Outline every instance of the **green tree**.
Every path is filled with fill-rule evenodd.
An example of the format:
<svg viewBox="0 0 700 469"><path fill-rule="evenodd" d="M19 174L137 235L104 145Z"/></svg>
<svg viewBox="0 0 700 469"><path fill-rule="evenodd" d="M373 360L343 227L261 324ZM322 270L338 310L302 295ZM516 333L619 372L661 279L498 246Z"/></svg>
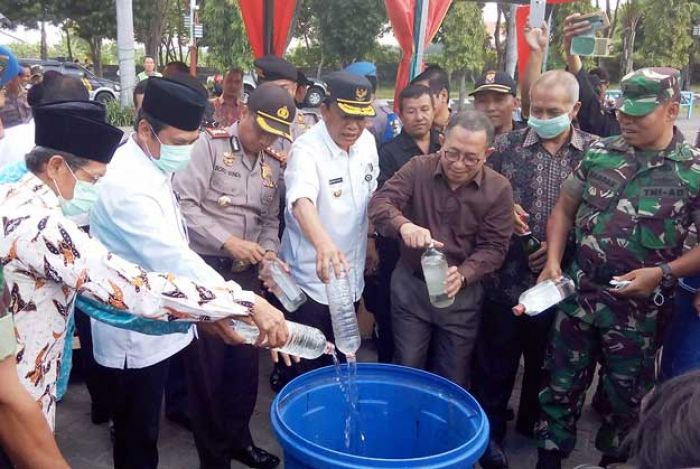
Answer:
<svg viewBox="0 0 700 469"><path fill-rule="evenodd" d="M230 0L206 0L200 8L200 17L204 27L204 37L198 44L208 47L208 63L223 70L231 66L238 66L246 69L252 66L251 48L248 41L246 32L237 2Z"/></svg>
<svg viewBox="0 0 700 469"><path fill-rule="evenodd" d="M646 66L667 66L684 69L688 63L689 54L691 49L693 40L691 35L692 29L691 16L692 18L691 4L690 0L647 0L645 7L645 13L641 26L640 41L635 60Z"/></svg>
<svg viewBox="0 0 700 469"><path fill-rule="evenodd" d="M134 30L136 41L143 43L145 47L145 54L157 59L160 45L162 41L162 37L171 16L167 13L172 10L177 0L133 0Z"/></svg>
<svg viewBox="0 0 700 469"><path fill-rule="evenodd" d="M59 12L57 6L58 0L0 0L0 11L4 14L16 25L21 25L27 28L34 29L40 29L41 33L40 51L40 55L43 60L46 60L48 56L48 47L46 37L46 23L59 24L64 18Z"/></svg>
<svg viewBox="0 0 700 469"><path fill-rule="evenodd" d="M480 73L485 65L486 56L485 51L489 45L489 38L483 20L483 13L481 4L470 2L455 2L450 7L442 24L436 41L443 46L442 53L438 60L441 66L454 75L458 75L460 82L460 98L458 107L461 108L466 91L466 79L468 75L473 79L474 74Z"/></svg>
<svg viewBox="0 0 700 469"><path fill-rule="evenodd" d="M572 14L577 13L585 14L594 12L596 9L589 0L579 0L569 3L556 4L552 6L552 18L549 51L548 49L547 69L563 69L566 65L566 55L563 43L563 27L565 18ZM582 57L583 61L584 67L589 68L594 65L593 59Z"/></svg>
<svg viewBox="0 0 700 469"><path fill-rule="evenodd" d="M382 35L388 22L384 2L380 0L324 0L315 6L315 13L318 17L318 34L314 41L320 45L325 57L338 60L340 66L345 66L354 61L364 59L371 51L377 47L377 38Z"/></svg>

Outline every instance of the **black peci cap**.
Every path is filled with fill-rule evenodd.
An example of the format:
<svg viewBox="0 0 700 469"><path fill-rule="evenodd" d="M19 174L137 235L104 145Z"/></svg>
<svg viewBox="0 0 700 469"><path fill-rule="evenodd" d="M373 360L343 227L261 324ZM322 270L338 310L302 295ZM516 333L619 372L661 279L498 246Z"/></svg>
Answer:
<svg viewBox="0 0 700 469"><path fill-rule="evenodd" d="M250 113L254 115L256 123L266 132L282 137L290 141L292 140L291 131L291 124L295 116L296 108L294 101L289 92L280 86L274 83L263 83L253 91L248 100L247 105Z"/></svg>
<svg viewBox="0 0 700 469"><path fill-rule="evenodd" d="M298 78L298 72L295 66L283 58L272 55L267 55L254 61L258 82L261 83L269 81L284 79L297 82Z"/></svg>
<svg viewBox="0 0 700 469"><path fill-rule="evenodd" d="M517 96L517 87L515 82L511 76L504 72L490 70L478 77L475 88L469 95L472 96L483 91L489 91Z"/></svg>
<svg viewBox="0 0 700 469"><path fill-rule="evenodd" d="M142 105L142 110L167 125L186 131L197 130L200 126L207 102L206 94L200 89L191 84L186 83L180 78L166 78L150 77L147 84Z"/></svg>
<svg viewBox="0 0 700 469"><path fill-rule="evenodd" d="M374 117L376 113L372 105L371 94L372 96L372 87L368 79L363 76L354 75L344 71L338 71L330 74L324 79L328 87L328 92L327 101L335 102L343 113L347 115L365 117Z"/></svg>
<svg viewBox="0 0 700 469"><path fill-rule="evenodd" d="M106 123L106 110L103 104L90 101L65 101L41 105L33 107L33 114L35 122L35 145L44 147L54 150L69 153L75 156L92 160L107 164L111 161L114 152L120 144L123 132L117 128Z"/></svg>

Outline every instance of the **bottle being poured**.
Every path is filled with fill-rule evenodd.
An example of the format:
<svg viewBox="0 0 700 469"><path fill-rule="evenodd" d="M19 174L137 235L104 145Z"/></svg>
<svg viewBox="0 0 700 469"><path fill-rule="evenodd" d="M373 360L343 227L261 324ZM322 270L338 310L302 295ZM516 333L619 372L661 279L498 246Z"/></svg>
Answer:
<svg viewBox="0 0 700 469"><path fill-rule="evenodd" d="M336 348L346 355L348 362L355 361L356 353L360 347L361 343L361 338L354 303L354 297L353 290L351 286L350 279L353 274L352 270L344 270L338 273L331 266L329 282L326 285L326 291L335 341Z"/></svg>
<svg viewBox="0 0 700 469"><path fill-rule="evenodd" d="M332 343L328 342L323 332L316 328L290 321L286 321L289 333L289 337L284 346L274 349L275 350L285 354L311 360L319 357L325 354L334 355L335 351ZM237 320L232 320L232 324L235 332L245 338L245 343L252 345L257 342L260 332L256 326Z"/></svg>
<svg viewBox="0 0 700 469"><path fill-rule="evenodd" d="M435 246L435 242L431 241L427 248L421 256L421 264L429 295L429 299L432 305L437 308L446 308L450 306L454 303L454 297L448 297L447 290L448 263L445 254L438 250Z"/></svg>
<svg viewBox="0 0 700 469"><path fill-rule="evenodd" d="M307 297L290 275L287 272L279 260L275 259L271 260L264 259L261 265L260 272L260 276L272 292L288 312L294 312L303 304L307 301Z"/></svg>
<svg viewBox="0 0 700 469"><path fill-rule="evenodd" d="M539 314L562 301L575 293L575 285L572 279L566 276L563 276L556 280L547 280L540 283L522 293L519 298L519 304L513 307L514 314L519 315L526 314L530 316L534 316Z"/></svg>

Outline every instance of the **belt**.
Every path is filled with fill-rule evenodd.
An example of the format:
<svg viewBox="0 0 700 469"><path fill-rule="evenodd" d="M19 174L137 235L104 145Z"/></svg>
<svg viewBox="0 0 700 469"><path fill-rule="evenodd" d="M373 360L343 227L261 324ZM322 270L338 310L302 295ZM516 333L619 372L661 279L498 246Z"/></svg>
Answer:
<svg viewBox="0 0 700 469"><path fill-rule="evenodd" d="M249 262L231 258L232 257L217 256L201 255L202 259L216 270L219 272L229 272L240 273L245 272L254 267Z"/></svg>

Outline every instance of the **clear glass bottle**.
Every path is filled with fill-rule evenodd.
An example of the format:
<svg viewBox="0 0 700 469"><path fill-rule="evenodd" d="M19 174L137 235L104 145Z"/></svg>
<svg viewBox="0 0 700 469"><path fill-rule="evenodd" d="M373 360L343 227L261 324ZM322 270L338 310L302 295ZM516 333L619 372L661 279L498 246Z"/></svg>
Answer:
<svg viewBox="0 0 700 469"><path fill-rule="evenodd" d="M575 293L575 285L572 279L566 276L563 276L557 280L547 280L538 284L522 293L519 298L519 304L512 308L516 314L526 314L532 316L536 315L559 303Z"/></svg>
<svg viewBox="0 0 700 469"><path fill-rule="evenodd" d="M289 332L289 337L285 345L275 349L283 353L300 357L306 359L314 359L319 357L324 354L332 354L334 350L334 345L327 341L326 337L319 329L290 321L286 321ZM232 320L233 326L235 331L246 339L247 344L254 344L257 340L260 333L259 329L254 325L248 324L242 321Z"/></svg>
<svg viewBox="0 0 700 469"><path fill-rule="evenodd" d="M354 296L349 279L353 271L343 273L339 276L336 276L331 265L330 281L326 285L326 289L329 307L335 340L335 347L347 356L354 357L361 344L361 337L354 304Z"/></svg>
<svg viewBox="0 0 700 469"><path fill-rule="evenodd" d="M435 248L434 243L432 241L421 257L421 262L423 273L429 294L429 298L432 305L437 308L445 308L451 306L454 302L454 298L447 297L446 284L448 265L446 257L442 252Z"/></svg>
<svg viewBox="0 0 700 469"><path fill-rule="evenodd" d="M287 311L290 312L296 311L299 307L307 301L307 297L288 273L282 267L279 261L275 260L264 260L261 266L261 274L262 278L272 284L270 289Z"/></svg>

